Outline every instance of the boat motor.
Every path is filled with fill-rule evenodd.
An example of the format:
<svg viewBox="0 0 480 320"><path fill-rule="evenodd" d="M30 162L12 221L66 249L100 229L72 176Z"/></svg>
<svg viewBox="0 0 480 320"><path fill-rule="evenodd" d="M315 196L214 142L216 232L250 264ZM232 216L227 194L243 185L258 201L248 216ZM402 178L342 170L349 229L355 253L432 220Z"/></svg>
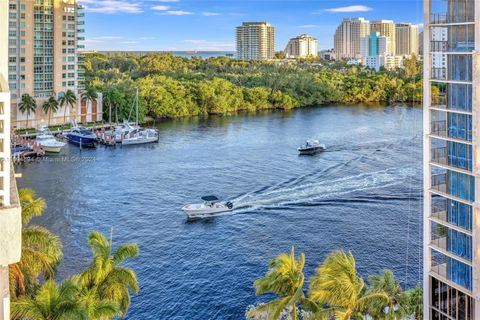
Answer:
<svg viewBox="0 0 480 320"><path fill-rule="evenodd" d="M231 202L227 202L226 205L229 209L233 209L233 203Z"/></svg>

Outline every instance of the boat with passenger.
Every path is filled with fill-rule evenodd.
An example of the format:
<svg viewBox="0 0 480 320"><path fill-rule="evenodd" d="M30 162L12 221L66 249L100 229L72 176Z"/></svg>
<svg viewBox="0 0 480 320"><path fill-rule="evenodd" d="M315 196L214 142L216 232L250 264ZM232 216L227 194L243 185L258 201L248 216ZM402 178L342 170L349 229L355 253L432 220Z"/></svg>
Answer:
<svg viewBox="0 0 480 320"><path fill-rule="evenodd" d="M204 202L203 203L191 204L185 205L182 209L189 218L196 218L206 216L210 216L219 213L228 212L234 210L234 206L232 202L229 201L225 202L221 202L216 196L210 195L212 196L205 196L201 198Z"/></svg>
<svg viewBox="0 0 480 320"><path fill-rule="evenodd" d="M306 143L301 146L297 149L301 156L302 155L313 155L319 152L322 152L326 150L326 148L325 144L321 144L318 140L307 140Z"/></svg>

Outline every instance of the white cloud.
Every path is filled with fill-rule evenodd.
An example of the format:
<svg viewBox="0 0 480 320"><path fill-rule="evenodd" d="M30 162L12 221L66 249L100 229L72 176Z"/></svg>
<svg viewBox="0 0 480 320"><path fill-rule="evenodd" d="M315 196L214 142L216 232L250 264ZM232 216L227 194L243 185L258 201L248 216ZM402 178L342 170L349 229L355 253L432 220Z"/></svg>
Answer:
<svg viewBox="0 0 480 320"><path fill-rule="evenodd" d="M135 14L142 13L143 11L140 3L132 1L124 0L82 0L81 2L86 5L86 10L90 12L103 13L107 14L124 13Z"/></svg>
<svg viewBox="0 0 480 320"><path fill-rule="evenodd" d="M362 5L354 5L350 6L341 7L326 9L325 11L333 13L341 13L348 12L346 13L357 12L365 12L373 10L372 8Z"/></svg>
<svg viewBox="0 0 480 320"><path fill-rule="evenodd" d="M179 2L179 0L149 0L152 1L157 2L170 3Z"/></svg>
<svg viewBox="0 0 480 320"><path fill-rule="evenodd" d="M221 15L221 13L213 12L202 12L202 15L205 16L217 16Z"/></svg>
<svg viewBox="0 0 480 320"><path fill-rule="evenodd" d="M174 15L178 16L189 15L193 14L193 12L180 10L170 10L163 13L161 14L164 15Z"/></svg>
<svg viewBox="0 0 480 320"><path fill-rule="evenodd" d="M140 42L136 41L123 41L120 43L125 44L137 44Z"/></svg>
<svg viewBox="0 0 480 320"><path fill-rule="evenodd" d="M151 7L152 10L161 11L165 11L170 9L170 7L169 6L161 5L157 5L159 6L155 6Z"/></svg>

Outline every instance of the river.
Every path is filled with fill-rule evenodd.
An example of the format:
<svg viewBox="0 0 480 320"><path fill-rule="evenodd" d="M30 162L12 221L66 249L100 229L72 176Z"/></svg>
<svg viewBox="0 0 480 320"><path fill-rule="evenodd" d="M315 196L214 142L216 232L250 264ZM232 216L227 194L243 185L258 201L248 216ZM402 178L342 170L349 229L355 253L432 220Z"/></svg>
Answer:
<svg viewBox="0 0 480 320"><path fill-rule="evenodd" d="M34 220L59 235L64 245L64 258L58 277L63 278L81 270L88 265L91 255L86 240L90 231L98 230L108 234L113 227L113 244L137 242L141 251L140 256L128 264L137 272L141 292L133 298L127 319L243 319L247 306L265 301L265 297L256 297L252 282L266 272L269 259L295 246L296 251L306 253L305 273L308 278L329 252L336 249L353 250L359 271L363 277L387 268L392 269L403 284L412 287L421 281L422 113L420 108L401 106L379 107L344 106L326 106L286 112L271 112L223 117L197 118L163 122L159 125L161 141L157 144L110 149L80 150L74 146L65 147L63 156L19 166L15 169L23 174L18 186L32 188L48 201L45 215ZM187 222L180 207L211 193L245 207L229 214L201 221ZM298 156L295 149L308 138L317 138L327 145L329 151L315 156Z"/></svg>

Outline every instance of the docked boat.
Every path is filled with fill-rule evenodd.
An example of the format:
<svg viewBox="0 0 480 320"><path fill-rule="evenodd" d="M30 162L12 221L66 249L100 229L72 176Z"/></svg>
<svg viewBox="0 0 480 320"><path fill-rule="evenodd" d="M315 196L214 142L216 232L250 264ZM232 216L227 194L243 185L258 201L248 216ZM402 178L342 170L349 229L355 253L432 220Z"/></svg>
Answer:
<svg viewBox="0 0 480 320"><path fill-rule="evenodd" d="M212 215L219 213L232 211L234 208L233 202L222 202L215 196L206 196L201 198L205 202L196 204L189 204L182 207L182 211L184 211L189 218L195 218Z"/></svg>
<svg viewBox="0 0 480 320"><path fill-rule="evenodd" d="M159 141L159 136L157 130L153 129L135 129L122 139L122 145L136 145L150 143Z"/></svg>
<svg viewBox="0 0 480 320"><path fill-rule="evenodd" d="M50 131L47 126L43 125L39 128L36 138L36 142L42 147L45 152L56 153L60 153L61 149L65 146L65 143L57 140L54 136Z"/></svg>
<svg viewBox="0 0 480 320"><path fill-rule="evenodd" d="M307 140L305 144L301 146L297 149L300 154L303 155L312 155L326 150L326 145L322 144L317 140Z"/></svg>
<svg viewBox="0 0 480 320"><path fill-rule="evenodd" d="M84 147L95 147L95 146L97 139L96 135L94 134L89 130L81 126L75 125L77 124L73 124L73 125L70 132L68 132L65 136L68 142L79 145L79 146Z"/></svg>
<svg viewBox="0 0 480 320"><path fill-rule="evenodd" d="M124 123L124 132L121 136L121 141L122 145L136 145L150 143L159 141L159 135L157 129L152 129L142 128L138 126L138 122L139 118L138 113L138 89L137 94L135 99L136 111L136 121L137 125L132 125L128 123L128 121Z"/></svg>
<svg viewBox="0 0 480 320"><path fill-rule="evenodd" d="M129 121L125 120L123 124L115 126L115 127L112 133L116 142L121 143L124 138L125 137L129 135L130 133L139 128L138 126L130 123Z"/></svg>

